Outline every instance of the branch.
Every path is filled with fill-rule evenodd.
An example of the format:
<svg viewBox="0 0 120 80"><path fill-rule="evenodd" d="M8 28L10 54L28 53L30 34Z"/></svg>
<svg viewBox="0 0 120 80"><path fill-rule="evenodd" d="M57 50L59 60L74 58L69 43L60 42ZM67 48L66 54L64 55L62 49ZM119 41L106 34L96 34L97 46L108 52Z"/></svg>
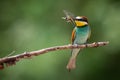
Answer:
<svg viewBox="0 0 120 80"><path fill-rule="evenodd" d="M102 46L109 44L109 42L95 42L90 44L76 45L70 45L72 44L68 45L58 46L47 48L42 49L40 50L28 52L25 52L17 55L6 57L0 58L0 69L4 69L5 66L8 66L6 67L13 65L17 64L15 63L22 59L27 58L31 58L33 56L37 56L41 54L47 53L51 51L61 50L68 49L81 48L93 47L97 47Z"/></svg>

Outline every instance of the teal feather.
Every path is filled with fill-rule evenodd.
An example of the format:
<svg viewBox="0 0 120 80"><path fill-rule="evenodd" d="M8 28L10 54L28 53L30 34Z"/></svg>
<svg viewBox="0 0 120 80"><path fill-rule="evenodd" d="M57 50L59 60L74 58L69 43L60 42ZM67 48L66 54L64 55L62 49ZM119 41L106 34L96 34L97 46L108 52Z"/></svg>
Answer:
<svg viewBox="0 0 120 80"><path fill-rule="evenodd" d="M73 43L74 44L82 44L86 43L87 40L89 36L90 31L90 27L87 25L83 27L75 27L75 39Z"/></svg>
<svg viewBox="0 0 120 80"><path fill-rule="evenodd" d="M73 29L75 29L75 37L73 42L72 43L73 45L82 44L86 43L88 38L89 38L90 33L91 31L89 26L87 25L85 26L79 27L77 26ZM67 66L67 70L68 68L70 70L75 68L76 66L76 58L81 49L72 49L72 55Z"/></svg>

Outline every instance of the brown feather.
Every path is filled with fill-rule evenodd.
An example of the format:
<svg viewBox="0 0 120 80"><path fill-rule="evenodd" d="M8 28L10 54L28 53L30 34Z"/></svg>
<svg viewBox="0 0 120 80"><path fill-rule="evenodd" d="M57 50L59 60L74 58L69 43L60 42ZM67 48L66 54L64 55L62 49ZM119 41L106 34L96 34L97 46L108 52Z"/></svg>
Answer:
<svg viewBox="0 0 120 80"><path fill-rule="evenodd" d="M75 35L75 27L72 32L71 40L72 44L73 44L75 37L76 33Z"/></svg>

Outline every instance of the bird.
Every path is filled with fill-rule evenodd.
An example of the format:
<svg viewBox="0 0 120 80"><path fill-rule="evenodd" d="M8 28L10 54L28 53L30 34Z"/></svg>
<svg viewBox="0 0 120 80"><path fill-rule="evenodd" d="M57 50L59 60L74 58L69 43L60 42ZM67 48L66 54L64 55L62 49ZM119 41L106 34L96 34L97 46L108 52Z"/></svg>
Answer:
<svg viewBox="0 0 120 80"><path fill-rule="evenodd" d="M83 16L75 16L77 17L70 19L72 23L73 21L74 26L74 30L73 28L71 39L72 45L77 45L86 44L88 39L90 38L91 32L90 26L89 26L87 17ZM71 52L71 56L68 63L66 67L69 71L76 68L76 59L81 49L80 48L78 49L72 49Z"/></svg>

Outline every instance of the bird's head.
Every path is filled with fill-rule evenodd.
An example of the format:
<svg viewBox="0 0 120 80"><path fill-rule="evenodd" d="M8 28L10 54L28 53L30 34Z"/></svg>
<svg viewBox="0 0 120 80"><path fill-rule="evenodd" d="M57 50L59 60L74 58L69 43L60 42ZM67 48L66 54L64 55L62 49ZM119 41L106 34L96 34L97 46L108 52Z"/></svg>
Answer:
<svg viewBox="0 0 120 80"><path fill-rule="evenodd" d="M74 18L76 26L80 27L88 25L88 21L86 17L84 16L77 16L76 18L75 16L75 20Z"/></svg>

